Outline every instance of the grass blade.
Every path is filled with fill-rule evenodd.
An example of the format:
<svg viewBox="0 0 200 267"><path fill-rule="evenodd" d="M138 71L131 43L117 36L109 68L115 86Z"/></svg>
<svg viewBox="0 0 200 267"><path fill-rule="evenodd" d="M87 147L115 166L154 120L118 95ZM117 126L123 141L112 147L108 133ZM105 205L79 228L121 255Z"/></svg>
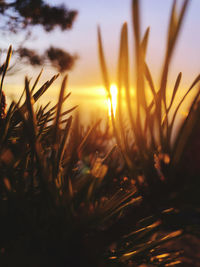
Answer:
<svg viewBox="0 0 200 267"><path fill-rule="evenodd" d="M195 79L194 81L185 94L182 98L177 107L173 115L173 116L170 126L169 125L170 129L168 130L170 130L170 134L171 136L171 132L173 128L176 117L179 110L179 109L187 96L190 92L200 80L200 75L198 75Z"/></svg>
<svg viewBox="0 0 200 267"><path fill-rule="evenodd" d="M33 92L38 83L43 71L43 69L42 69L36 79L34 84L33 85L31 90L31 94L33 94Z"/></svg>
<svg viewBox="0 0 200 267"><path fill-rule="evenodd" d="M99 55L101 68L103 76L104 85L108 93L109 98L111 99L110 88L110 83L109 81L107 69L105 59L103 48L101 34L99 26L98 29L98 39Z"/></svg>
<svg viewBox="0 0 200 267"><path fill-rule="evenodd" d="M0 86L0 102L1 104L2 92L3 84L7 69L8 69L9 64L12 53L12 46L10 46L8 50L6 60L3 66L3 70L2 75Z"/></svg>
<svg viewBox="0 0 200 267"><path fill-rule="evenodd" d="M173 91L173 92L170 103L167 109L167 112L171 111L170 110L176 95L177 91L179 87L182 75L182 73L180 72L176 80L175 85Z"/></svg>
<svg viewBox="0 0 200 267"><path fill-rule="evenodd" d="M58 140L58 133L59 127L61 116L60 117L61 113L61 110L63 102L65 89L66 88L66 84L67 78L69 76L66 75L63 80L61 87L60 94L59 93L59 98L58 102L56 115L53 127L54 127L53 140L55 140L54 143L57 144Z"/></svg>

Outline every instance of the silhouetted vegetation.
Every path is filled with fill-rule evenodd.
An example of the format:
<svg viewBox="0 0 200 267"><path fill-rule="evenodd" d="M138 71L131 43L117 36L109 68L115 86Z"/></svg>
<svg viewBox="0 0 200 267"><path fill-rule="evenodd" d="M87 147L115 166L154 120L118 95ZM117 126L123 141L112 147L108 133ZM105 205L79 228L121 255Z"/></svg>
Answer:
<svg viewBox="0 0 200 267"><path fill-rule="evenodd" d="M56 28L60 28L63 32L72 28L73 23L78 13L76 10L70 10L64 5L56 6L52 6L46 3L42 0L24 0L8 1L0 0L1 30L4 33L8 33L17 34L23 31L25 39L31 35L32 27L39 25L47 32L52 32ZM77 57L76 55L72 55L68 52L62 49L53 47L48 48L41 56L36 50L25 48L23 43L16 50L20 58L20 63L23 58L27 64L27 62L33 66L39 66L43 65L49 61L52 65L52 67L57 68L61 73L72 68ZM52 61L52 49L58 53L59 53L59 58L55 61L54 57Z"/></svg>
<svg viewBox="0 0 200 267"><path fill-rule="evenodd" d="M57 104L51 108L49 103L36 109L35 104L57 78L57 75L38 88L40 73L32 85L26 76L24 89L25 101L21 96L17 104L13 101L7 109L2 89L12 50L10 46L2 71L2 79L0 85L1 114L0 129L0 259L1 266L138 266L199 266L200 228L199 195L200 195L198 159L199 136L200 92L199 87L191 103L188 115L177 131L175 139L170 142L175 118L180 106L190 92L199 83L200 75L196 78L186 93L175 108L171 117L168 117L180 84L181 74L178 75L169 103L165 99L167 73L172 53L187 7L188 1L183 1L179 15L176 14L176 1L174 1L171 13L167 50L160 87L156 90L149 68L145 61L145 54L148 41L149 29L141 39L139 30L140 20L139 0L132 0L132 7L136 44L136 53L138 73L136 116L133 111L128 76L128 36L126 23L122 26L119 60L118 85L119 93L123 85L126 91L126 106L129 110L130 125L128 129L124 126L120 97L116 117L112 116L114 136L112 135L108 124L103 131L99 121L88 127L81 123L77 114L74 118L69 114L77 107L63 111L63 103L69 99L70 94L65 95L67 76L63 79ZM109 79L104 54L100 29L98 33L100 58L105 84L109 94ZM145 95L144 78L147 80L152 92L152 99L149 104ZM116 145L111 145L115 136ZM186 162L192 158L192 164Z"/></svg>

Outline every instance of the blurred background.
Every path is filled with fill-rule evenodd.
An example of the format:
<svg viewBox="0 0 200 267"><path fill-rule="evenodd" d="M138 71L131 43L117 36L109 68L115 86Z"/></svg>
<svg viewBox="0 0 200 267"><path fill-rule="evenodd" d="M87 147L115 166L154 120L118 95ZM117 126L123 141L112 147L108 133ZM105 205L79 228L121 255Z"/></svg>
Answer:
<svg viewBox="0 0 200 267"><path fill-rule="evenodd" d="M49 46L55 46L67 51L76 57L74 64L69 71L68 86L68 90L72 92L70 99L67 103L70 107L77 103L83 116L87 121L91 116L104 116L108 111L108 105L107 96L102 84L102 79L98 56L97 33L97 26L100 25L110 78L113 85L116 81L117 65L120 31L123 22L127 21L129 29L129 47L132 60L131 65L131 70L134 74L134 55L132 51L134 47L134 42L132 38L131 0L103 0L99 1L87 0L69 0L65 1L59 0L43 1L44 3L53 6L60 6L62 4L70 10L75 10L77 13L70 29L62 30L58 27L50 31L46 31L42 25L35 25L29 28L29 35L26 39L24 30L20 30L15 33L1 30L1 51L5 51L11 43L14 50L23 45L30 49L35 49L41 56ZM183 79L181 85L183 91L186 89L198 73L200 69L199 55L200 39L200 18L199 14L200 8L200 0L192 0L177 45L169 74L168 89L174 84L178 73L183 71ZM158 83L163 61L166 44L167 25L172 4L172 0L159 1L157 0L142 0L141 6L142 22L142 32L150 25L150 34L149 45L147 53L147 62L151 70L155 83ZM32 66L26 62L23 64L13 55L11 62L13 67L5 81L4 90L10 98L17 98L24 88L24 79L25 75L34 80L36 78L42 67L44 67L41 84L59 71L48 63L43 61L41 65ZM43 98L43 101L57 101L57 95L59 91L62 75L48 91ZM134 75L132 75L132 83L134 89ZM183 0L177 0L178 4ZM2 63L4 53L2 52Z"/></svg>

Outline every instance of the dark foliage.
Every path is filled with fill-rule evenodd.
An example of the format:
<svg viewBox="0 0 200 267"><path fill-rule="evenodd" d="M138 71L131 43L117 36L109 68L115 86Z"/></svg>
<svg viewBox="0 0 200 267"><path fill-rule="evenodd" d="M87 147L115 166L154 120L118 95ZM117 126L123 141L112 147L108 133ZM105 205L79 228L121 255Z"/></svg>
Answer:
<svg viewBox="0 0 200 267"><path fill-rule="evenodd" d="M78 12L74 11L70 11L63 5L56 7L52 7L44 3L44 1L40 0L17 0L15 3L14 7L15 9L23 19L24 24L25 26L32 25L43 25L46 31L50 31L54 29L54 27L59 26L63 31L72 27L72 24Z"/></svg>
<svg viewBox="0 0 200 267"><path fill-rule="evenodd" d="M38 25L42 27L46 32L52 32L55 28L59 28L63 31L71 29L74 21L78 13L76 10L69 10L66 6L62 5L56 6L52 6L48 4L41 0L17 0L12 2L8 1L0 0L1 30L7 33L11 33L16 34L22 31L30 37L31 27ZM34 67L43 65L46 61L50 61L51 65L59 71L62 72L71 69L74 64L77 57L72 55L66 51L59 48L54 48L52 47L44 52L45 56L39 55L36 50L26 48L23 43L17 50L19 54L20 59L25 59L25 63L29 62L28 63ZM59 57L55 61L55 56Z"/></svg>
<svg viewBox="0 0 200 267"><path fill-rule="evenodd" d="M23 59L23 58L27 59L30 64L34 66L37 65L43 65L44 58L41 56L40 56L33 50L25 48L19 48L18 53L19 53L19 57Z"/></svg>
<svg viewBox="0 0 200 267"><path fill-rule="evenodd" d="M5 1L1 0L0 3L0 13L9 17L10 21L10 30L14 30L13 26L17 27L14 31L20 30L23 26L23 28L27 28L29 26L35 25L39 25L43 26L46 31L52 31L56 27L60 27L61 30L66 30L71 28L74 21L77 15L77 11L67 9L64 5L56 6L51 6L47 4L41 0L17 0L13 2Z"/></svg>
<svg viewBox="0 0 200 267"><path fill-rule="evenodd" d="M46 54L48 58L52 64L52 66L56 67L60 72L62 72L64 71L72 68L74 64L74 62L77 58L77 56L71 56L68 52L64 52L62 49L56 48L55 48L51 46L46 52Z"/></svg>
<svg viewBox="0 0 200 267"><path fill-rule="evenodd" d="M52 67L56 68L59 72L63 73L67 70L71 70L72 69L77 58L77 56L76 55L72 55L69 53L59 48L56 48L52 46L48 49L47 49L44 55L41 55L37 54L35 50L29 49L22 47L21 47L17 50L19 57L29 64L33 66L41 66L48 62L49 61Z"/></svg>
<svg viewBox="0 0 200 267"><path fill-rule="evenodd" d="M91 127L86 127L80 123L78 115L74 120L69 115L76 107L62 112L63 104L71 94L65 95L67 76L63 79L57 104L50 108L49 103L44 106L34 107L36 103L58 76L53 77L37 89L40 73L32 86L26 77L24 91L18 103L12 102L6 111L3 91L3 83L12 52L10 46L5 63L2 65L0 89L0 107L3 114L0 127L0 266L47 266L51 267L78 266L112 266L156 266L199 266L200 230L200 221L199 147L200 89L195 95L188 114L178 131L175 141L172 146L165 135L173 123L165 126L166 121L160 121L160 132L163 140L155 139L156 143L146 142L149 135L153 141L154 134L158 129L153 122L159 120L160 114L147 114L152 107L143 109L151 120L146 123L152 131L148 136L145 128L135 129L133 120L133 137L128 138L125 126L120 128L121 136L117 124L117 116L112 118L114 131L119 146L110 146L113 139L108 126L103 132L100 127L100 120ZM105 83L109 85L100 32L99 30L99 46L101 62ZM127 56L127 24L122 27L121 52ZM175 32L181 23L183 15L174 24L176 1L174 2L170 24L171 33ZM139 0L133 0L133 15L139 19ZM163 95L154 93L153 104L161 111L157 106ZM146 47L148 33L142 41L138 38L138 45L142 44L141 49ZM172 104L180 81L179 74L171 100ZM149 73L140 73L142 77L146 75L152 86L152 79ZM138 51L138 57L144 60L144 50ZM199 75L193 83L188 92L199 82ZM141 99L137 99L136 105L141 106ZM118 65L125 63L122 56ZM136 18L134 23L136 31L138 23ZM53 58L58 51L52 49ZM126 98L126 104L130 105L130 98ZM183 14L188 1L183 4ZM171 106L165 111L167 116ZM142 124L140 118L136 124Z"/></svg>

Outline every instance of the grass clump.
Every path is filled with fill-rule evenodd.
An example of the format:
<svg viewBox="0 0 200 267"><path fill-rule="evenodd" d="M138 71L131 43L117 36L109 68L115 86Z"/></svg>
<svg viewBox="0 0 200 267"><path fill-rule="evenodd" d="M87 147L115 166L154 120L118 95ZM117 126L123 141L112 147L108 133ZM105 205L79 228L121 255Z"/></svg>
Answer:
<svg viewBox="0 0 200 267"><path fill-rule="evenodd" d="M181 125L173 137L177 115L183 102L186 101L187 97L199 84L200 76L198 75L176 106L175 101L183 73L179 73L175 82L170 99L167 99L167 79L174 50L183 22L189 1L185 0L177 13L177 2L173 1L169 23L166 50L158 88L155 87L151 72L146 60L146 54L150 32L150 28L147 28L143 37L141 36L140 5L139 0L132 0L132 16L134 39L135 43L134 48L136 76L136 99L132 98L131 85L131 80L129 68L130 60L128 42L128 31L126 22L123 24L121 32L117 74L118 100L118 109L115 117L113 107L111 116L112 120L114 134L119 148L120 148L127 171L128 179L134 180L138 193L142 198L142 202L144 206L143 215L159 218L161 225L168 221L168 230L175 230L184 235L188 229L196 228L193 223L195 217L199 222L199 213L198 209L199 201L199 170L198 166L199 152L197 151L199 147L199 98L200 92L199 88L195 91L195 95L191 103L187 117L181 123ZM110 99L112 98L110 91L110 84L100 29L98 29L98 34L99 54L104 84ZM119 245L119 254L115 256L120 260L127 259L134 259L147 248L154 242L144 242L144 244L123 250ZM170 224L167 218L163 219L166 215L165 210L170 210ZM122 220L121 226L126 224L126 228L132 221L129 216L129 221L125 219L126 223ZM186 219L190 212L193 214L190 222ZM181 215L185 213L183 222L179 219ZM159 266L163 266L165 262L160 259ZM128 115L128 127L126 121L127 113ZM125 100L123 98L123 89L125 93ZM138 218L135 213L131 217ZM133 234L132 240L134 243L135 237ZM152 92L149 99L148 92ZM120 226L116 230L116 234L119 230ZM126 110L123 106L125 101Z"/></svg>
<svg viewBox="0 0 200 267"><path fill-rule="evenodd" d="M141 39L140 22L139 1L133 0L132 7L135 44L137 88L136 93L136 108L134 112L131 94L129 71L128 37L127 24L122 26L118 66L118 108L116 117L112 114L113 130L118 145L110 147L112 137L108 128L103 131L100 126L100 120L89 127L82 125L77 115L73 120L71 113L76 107L63 112L63 103L68 100L70 94L66 94L67 75L63 79L57 104L50 108L50 103L35 109L35 104L56 79L57 75L37 89L41 72L32 86L27 76L25 80L24 91L18 102L12 102L6 112L5 107L5 97L3 91L3 82L8 67L12 49L9 48L7 58L2 68L2 76L0 88L1 117L0 124L0 237L0 262L2 266L141 266L171 266L184 263L195 264L192 258L186 259L183 241L190 239L199 241L199 196L198 165L194 167L186 165L197 146L199 135L199 89L194 97L188 115L177 132L176 137L172 141L172 133L179 108L189 93L199 81L199 75L175 108L173 115L169 116L180 84L182 73L178 74L170 101L166 101L167 76L173 52L188 4L187 0L183 2L180 13L176 15L176 0L172 8L168 33L167 46L159 89L155 88L151 73L145 59L149 33L149 27ZM98 34L100 58L105 86L110 97L110 86L102 44L100 29ZM125 88L126 104L130 124L128 133L124 124L124 115L122 107L122 88ZM148 102L146 83L152 92L152 100ZM198 156L192 161L195 165ZM22 103L24 94L26 100Z"/></svg>
<svg viewBox="0 0 200 267"><path fill-rule="evenodd" d="M25 78L24 92L17 103L13 101L6 112L5 107L5 98L2 90L2 114L0 130L0 165L1 169L0 180L0 211L1 215L0 228L1 241L0 239L1 262L2 266L46 266L96 266L106 264L106 251L112 241L112 235L105 239L108 228L123 215L123 208L136 204L140 199L136 194L135 186L129 187L129 190L122 189L122 185L113 187L113 177L117 176L119 171L115 169L119 161L119 154L113 147L110 151L105 146L105 142L110 140L110 135L107 128L104 133L100 130L98 122L88 129L83 129L77 116L73 122L70 114L76 107L62 112L63 103L68 99L69 95L65 93L66 88L67 76L63 79L57 104L50 108L48 104L35 109L34 105L50 86L58 76L57 75L37 89L40 73L32 86L29 79ZM108 167L115 153L116 159L112 164L112 170ZM6 62L2 76L5 76L8 65ZM12 49L10 47L7 58L9 60ZM3 77L2 79L1 91L3 87ZM25 101L21 100L25 94Z"/></svg>

